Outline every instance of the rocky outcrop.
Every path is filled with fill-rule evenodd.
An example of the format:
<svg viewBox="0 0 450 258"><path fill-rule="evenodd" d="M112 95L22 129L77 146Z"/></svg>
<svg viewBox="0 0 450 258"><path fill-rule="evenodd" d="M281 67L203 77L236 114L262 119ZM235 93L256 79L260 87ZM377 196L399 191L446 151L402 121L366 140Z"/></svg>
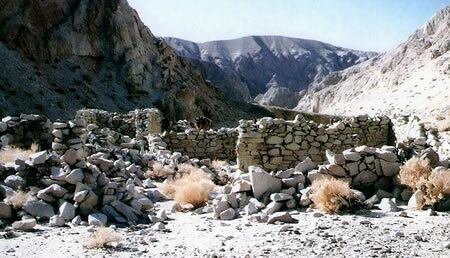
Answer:
<svg viewBox="0 0 450 258"><path fill-rule="evenodd" d="M99 108L111 111L126 111L141 107L158 107L170 120L183 119L191 119L203 114L217 122L242 115L237 106L227 102L221 92L203 79L200 72L194 69L189 62L178 56L161 40L153 36L149 29L142 23L137 14L128 4L126 0L99 1L89 0L41 1L5 0L1 2L0 19L0 100L0 113L11 115L23 112L44 114L51 118L71 118L76 110L83 108Z"/></svg>
<svg viewBox="0 0 450 258"><path fill-rule="evenodd" d="M225 93L227 97L242 100L248 100L260 94L266 93L269 83L275 75L278 78L280 85L293 91L298 92L307 88L311 82L332 72L344 69L376 55L376 53L357 51L334 46L317 41L276 36L251 36L233 40L215 41L203 43L197 43L175 38L165 38L166 42L180 55L196 61L206 78L219 86Z"/></svg>
<svg viewBox="0 0 450 258"><path fill-rule="evenodd" d="M307 110L321 113L347 115L359 115L366 114L373 115L414 114L426 119L433 115L443 115L448 114L450 107L450 42L450 6L439 12L423 27L410 36L408 40L393 50L386 53L381 56L355 66L343 71L334 73L322 79L316 81L308 92L300 101L296 110Z"/></svg>
<svg viewBox="0 0 450 258"><path fill-rule="evenodd" d="M270 106L274 106L283 107L291 109L296 106L300 98L300 93L295 92L288 88L282 87L278 82L275 77L268 83L268 91L263 94L258 95L254 100L261 105Z"/></svg>

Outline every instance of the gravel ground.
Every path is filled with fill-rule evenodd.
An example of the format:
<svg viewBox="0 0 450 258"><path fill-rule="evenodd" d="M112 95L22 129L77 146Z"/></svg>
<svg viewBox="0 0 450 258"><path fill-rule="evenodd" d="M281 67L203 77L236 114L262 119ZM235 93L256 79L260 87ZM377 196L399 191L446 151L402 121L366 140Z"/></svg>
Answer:
<svg viewBox="0 0 450 258"><path fill-rule="evenodd" d="M7 257L166 257L338 257L450 257L450 224L449 213L440 213L431 217L428 211L406 211L406 218L399 212L362 211L357 214L341 215L323 215L316 212L295 211L291 213L298 223L270 225L253 221L249 216L230 221L221 221L213 219L211 214L195 215L188 213L175 213L170 215L171 219L166 226L166 231L156 231L148 225L116 229L123 237L123 242L114 248L89 250L82 246L91 233L92 228L83 226L76 227L52 228L41 225L37 226L35 232L15 232L16 237L0 240L0 257Z"/></svg>

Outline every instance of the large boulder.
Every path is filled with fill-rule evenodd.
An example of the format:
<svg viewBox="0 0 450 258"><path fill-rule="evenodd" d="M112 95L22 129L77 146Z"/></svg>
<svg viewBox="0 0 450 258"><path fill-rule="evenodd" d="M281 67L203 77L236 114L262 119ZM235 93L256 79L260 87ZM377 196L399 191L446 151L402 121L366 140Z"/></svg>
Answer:
<svg viewBox="0 0 450 258"><path fill-rule="evenodd" d="M48 219L55 215L54 209L51 205L46 203L42 201L29 201L24 205L23 210L24 210L31 215L35 217L44 218L48 218Z"/></svg>
<svg viewBox="0 0 450 258"><path fill-rule="evenodd" d="M251 166L248 168L254 196L257 199L261 199L265 193L276 193L281 191L282 187L282 183L281 179L272 176L261 168L255 166Z"/></svg>

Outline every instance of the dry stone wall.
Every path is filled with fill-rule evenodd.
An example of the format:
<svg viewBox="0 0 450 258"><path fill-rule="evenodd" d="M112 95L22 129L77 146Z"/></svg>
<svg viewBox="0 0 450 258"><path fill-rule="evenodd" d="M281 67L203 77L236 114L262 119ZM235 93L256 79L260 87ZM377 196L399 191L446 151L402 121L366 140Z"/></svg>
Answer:
<svg viewBox="0 0 450 258"><path fill-rule="evenodd" d="M163 141L167 144L167 148L172 151L181 153L188 156L202 159L211 158L209 159L232 160L236 160L236 144L238 136L238 132L237 129L222 128L218 130L206 130L189 129L182 132L178 132L172 131L164 133L162 136Z"/></svg>
<svg viewBox="0 0 450 258"><path fill-rule="evenodd" d="M76 116L77 119L84 119L87 124L94 124L101 128L110 128L120 133L134 138L141 139L147 135L153 133L161 133L161 112L157 109L138 109L125 114L113 113L101 110L93 109L86 109L77 111Z"/></svg>
<svg viewBox="0 0 450 258"><path fill-rule="evenodd" d="M392 178L399 172L401 164L400 159L397 155L395 147L391 146L384 146L379 148L369 147L365 145L345 150L341 153L335 154L329 151L326 152L327 160L328 164L319 166L318 170L309 171L308 177L310 181L313 181L319 177L324 176L331 176L343 179L347 181L352 185L360 189L365 189L374 186L375 189L381 189L388 190L393 184Z"/></svg>
<svg viewBox="0 0 450 258"><path fill-rule="evenodd" d="M23 114L18 117L14 117L8 116L3 118L0 122L0 146L5 146L11 144L21 148L27 149L34 143L38 144L41 148L46 149L50 147L53 139L51 132L52 132L52 124L50 120L43 116L37 115L25 115Z"/></svg>
<svg viewBox="0 0 450 258"><path fill-rule="evenodd" d="M309 157L315 162L322 162L326 160L326 150L330 150L336 153L342 152L343 150L362 145L377 147L388 144L390 129L390 121L388 117L377 117L371 118L367 116L362 116L349 118L327 125L317 123L313 121L307 121L303 116L299 115L293 120L287 121L282 119L262 118L256 122L241 120L239 128L239 137L237 145L237 159L239 168L245 170L252 165L257 165L261 166L265 169L273 171L295 167L300 162Z"/></svg>

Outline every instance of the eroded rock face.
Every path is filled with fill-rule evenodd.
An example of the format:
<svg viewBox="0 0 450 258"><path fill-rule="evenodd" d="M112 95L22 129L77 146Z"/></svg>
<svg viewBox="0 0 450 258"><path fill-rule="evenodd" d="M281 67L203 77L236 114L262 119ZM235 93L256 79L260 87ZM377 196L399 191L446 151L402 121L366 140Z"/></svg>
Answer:
<svg viewBox="0 0 450 258"><path fill-rule="evenodd" d="M0 66L5 68L0 73L0 92L4 99L0 104L0 111L9 114L21 112L33 112L46 114L51 118L66 118L82 107L90 107L116 111L130 110L140 106L160 108L168 119L191 119L200 115L206 115L216 121L224 118L224 114L233 114L231 106L227 104L220 92L203 80L199 72L192 68L189 62L179 57L161 40L153 36L149 29L141 22L137 14L128 4L126 0L68 0L62 1L52 0L46 1L2 0L0 14Z"/></svg>

